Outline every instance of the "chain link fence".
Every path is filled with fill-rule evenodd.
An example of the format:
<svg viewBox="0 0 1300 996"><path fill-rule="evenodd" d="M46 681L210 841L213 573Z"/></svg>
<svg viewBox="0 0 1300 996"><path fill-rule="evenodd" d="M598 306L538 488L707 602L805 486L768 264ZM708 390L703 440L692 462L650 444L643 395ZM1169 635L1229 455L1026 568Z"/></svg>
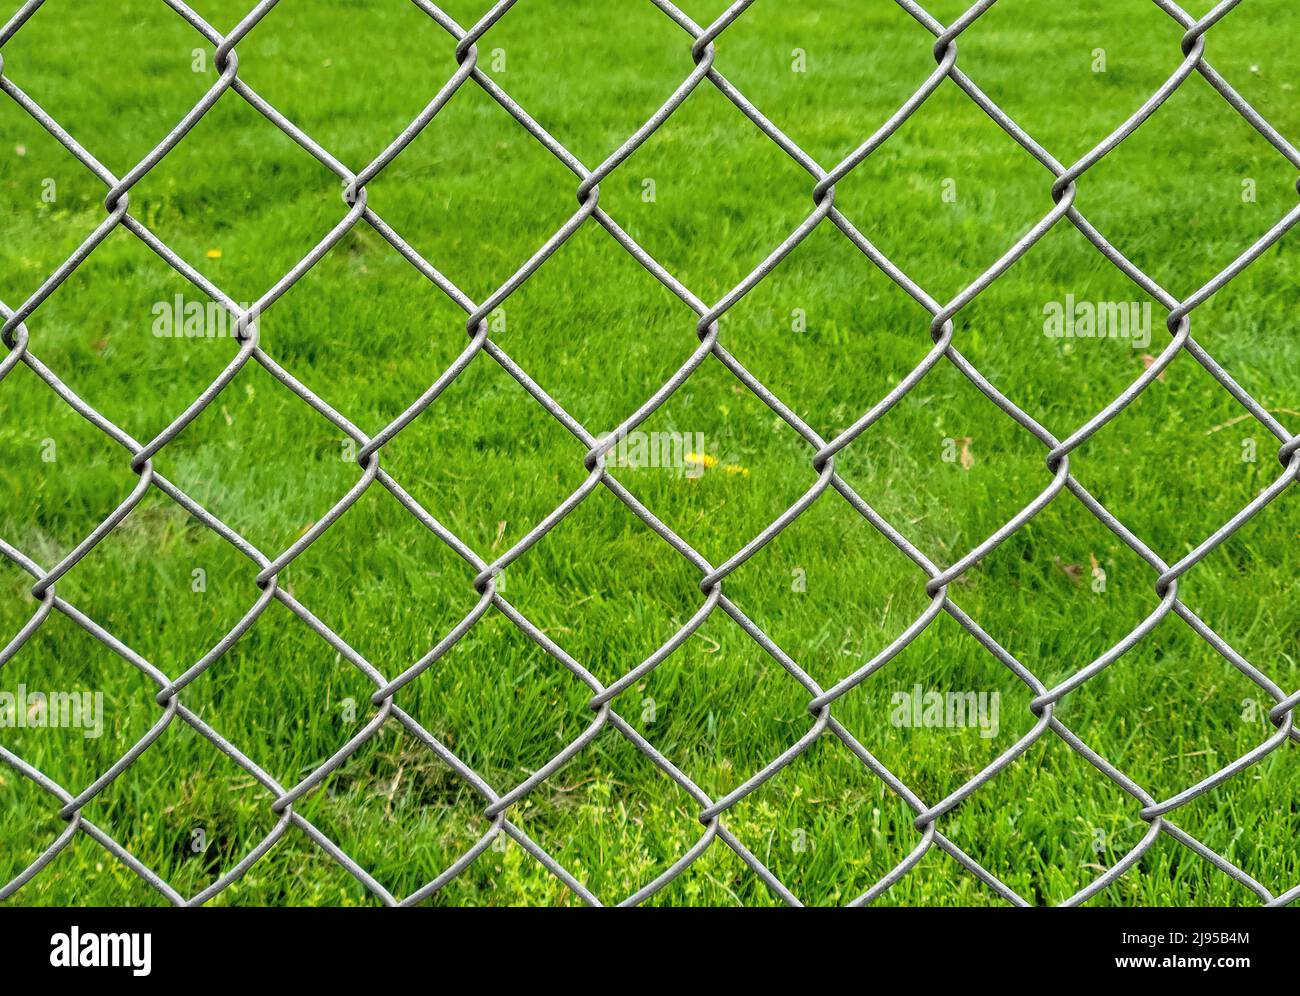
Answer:
<svg viewBox="0 0 1300 996"><path fill-rule="evenodd" d="M915 814L915 846L899 864L852 902L861 906L883 895L933 849L940 849L1009 904L1029 903L943 833L943 818L1041 739L1056 737L1134 800L1148 828L1138 844L1066 902L1083 903L1129 872L1163 834L1275 906L1300 898L1300 883L1278 895L1178 825L1178 809L1296 739L1293 715L1300 693L1278 687L1179 600L1180 579L1291 485L1300 473L1300 440L1241 387L1192 336L1192 314L1300 221L1298 205L1205 285L1181 299L1142 271L1096 229L1075 205L1078 183L1195 73L1299 171L1300 155L1205 59L1206 34L1241 1L1224 0L1198 21L1170 0L1154 2L1183 28L1181 64L1132 115L1075 163L1060 163L958 67L958 40L996 1L981 0L948 25L911 0L896 3L934 36L935 68L888 120L841 161L824 167L785 134L715 66L715 44L755 0L738 0L711 24L700 25L667 0L649 0L681 30L695 67L651 117L595 167L588 167L562 145L479 66L478 41L518 0L500 0L467 29L428 0L413 3L449 36L458 68L415 119L372 161L355 173L240 79L237 45L278 2L262 0L225 36L181 0L163 1L215 50L216 82L155 147L124 176L110 171L20 86L21 67L4 63L3 47L45 1L28 0L0 30L0 88L107 187L102 222L29 298L4 309L2 379L23 363L72 409L123 449L139 484L69 554L47 565L0 538L0 553L34 578L35 612L0 653L2 667L57 611L156 684L157 719L147 733L88 786L67 788L1 745L0 759L55 800L67 828L0 893L13 897L78 836L89 837L175 905L205 904L240 878L288 833L304 834L386 905L412 905L430 897L506 834L587 904L602 901L511 819L511 810L600 736L623 737L695 800L702 829L695 844L620 905L635 905L652 896L713 847L730 848L783 902L800 906L800 899L727 827L727 812L825 736L838 739ZM1106 406L1061 440L1010 400L956 348L953 320L1056 225L1073 225L1106 259L1166 309L1170 340L1142 373ZM1044 168L1054 206L951 301L937 300L896 265L836 207L835 185L877 150L948 79ZM651 256L600 206L600 185L701 87L713 87L809 176L812 205L804 221L717 302L701 299ZM825 440L718 342L727 313L816 228L831 225L929 313L932 348L918 365L838 436ZM342 216L330 232L251 306L243 308L164 243L131 209L131 190L222 100L243 100L339 178L344 186ZM219 376L154 438L139 441L93 408L40 359L39 336L28 324L49 296L118 228L124 228L235 319L235 352ZM479 87L575 176L577 206L562 226L487 298L474 301L412 247L367 204L367 185L389 167L462 87ZM397 418L369 435L327 404L260 347L258 319L356 226L368 226L465 312L468 341L459 356ZM487 319L583 225L598 226L697 315L698 344L688 360L615 428L600 432L578 422L492 339ZM946 566L934 563L836 472L836 455L896 406L940 363L949 363L1043 446L1050 481L1034 499L982 542ZM1174 564L1166 563L1097 500L1071 472L1071 453L1127 408L1182 353L1204 368L1278 443L1279 472L1271 484ZM707 363L723 365L804 441L816 482L770 524L722 563L711 563L606 471L606 456ZM382 466L382 450L482 354L502 368L586 449L584 482L503 554L487 560L425 510ZM1068 493L1150 567L1160 605L1116 644L1067 679L1050 688L965 613L952 593L956 581L1064 493ZM1129 651L1171 613L1270 698L1274 733L1249 752L1167 798L1157 798L1095 751L1054 715L1056 705ZM702 600L688 621L654 652L611 684L603 684L503 596L496 579L589 497L603 487L698 572ZM931 602L922 614L855 672L823 688L726 594L726 578L818 501L845 501L915 564ZM291 546L273 554L259 549L154 468L154 458L222 394L249 362L259 365L355 442L360 475L349 491ZM1032 691L1033 729L957 789L940 800L924 800L873 755L833 715L837 700L887 664L945 613ZM476 606L424 656L396 675L382 673L279 583L280 574L374 486L385 490L475 571ZM166 674L59 594L59 582L153 490L159 491L241 553L256 569L257 602L208 652L180 674ZM729 617L808 693L808 729L784 751L720 798L710 797L619 714L620 695L655 669L718 611ZM184 704L185 688L220 659L276 600L373 682L373 717L327 760L293 785L283 785ZM492 785L402 709L402 688L429 669L491 612L500 613L590 690L591 724L541 767L513 786ZM184 896L84 814L83 809L176 722L187 724L271 793L275 826L252 850L197 895ZM294 806L388 724L399 724L483 798L483 834L462 856L412 895L396 897Z"/></svg>

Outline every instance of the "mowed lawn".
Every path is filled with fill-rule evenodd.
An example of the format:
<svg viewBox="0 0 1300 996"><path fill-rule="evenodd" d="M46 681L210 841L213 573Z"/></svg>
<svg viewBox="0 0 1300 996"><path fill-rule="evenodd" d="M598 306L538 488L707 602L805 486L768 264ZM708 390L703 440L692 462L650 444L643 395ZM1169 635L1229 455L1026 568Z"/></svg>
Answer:
<svg viewBox="0 0 1300 996"><path fill-rule="evenodd" d="M1296 169L1195 74L1143 127L1079 180L1076 207L1125 255L1180 300L1210 280L1297 204ZM834 205L934 299L948 302L1052 208L1052 176L947 80L890 140L837 185ZM1123 390L1168 341L1164 310L1064 221L954 319L956 347L1005 395L1063 440ZM647 142L600 184L600 206L703 302L717 302L809 215L813 180L706 80ZM826 221L721 319L719 340L754 376L827 440L881 400L930 350L929 315ZM338 179L232 91L130 193L130 213L236 302L256 301L347 213ZM369 206L474 301L486 300L576 210L576 177L471 79L367 190ZM466 346L465 313L362 221L261 317L261 348L362 431L374 435L426 389ZM697 349L696 315L590 219L502 307L491 338L593 435L609 432ZM316 0L278 5L237 45L240 77L352 171L370 162L455 72L454 40L413 3ZM1183 28L1152 2L1004 0L960 36L958 66L1062 163L1073 163L1139 107L1180 64ZM940 567L956 562L1050 484L1043 446L946 361L835 459L838 473ZM3 72L119 177L146 155L217 80L211 44L162 2L48 0L3 48ZM1189 356L1182 355L1125 411L1070 457L1076 478L1168 563L1183 557L1279 477L1278 442ZM893 1L757 2L717 39L716 68L826 169L884 123L934 70L933 36ZM504 554L583 482L585 446L484 353L382 451L382 468L484 560ZM690 37L649 0L520 0L479 41L479 65L578 159L593 168L654 113L693 68ZM174 420L237 353L231 338L156 337L157 305L203 297L129 231L116 230L28 320L31 352L106 417L143 442ZM953 601L1050 688L1097 658L1158 606L1155 572L1066 491L948 589ZM926 575L832 489L725 581L724 592L824 689L865 664L927 609ZM1158 800L1169 798L1269 739L1271 699L1172 614L1136 647L1058 704L1056 718ZM504 574L508 601L602 682L611 684L671 637L704 603L697 569L600 487ZM360 479L342 432L252 361L153 465L270 558L289 548ZM905 650L833 706L833 715L929 805L943 799L1034 727L1030 689L944 613ZM155 489L61 581L56 592L170 677L199 660L258 600L255 563ZM279 584L389 678L434 647L477 602L473 570L377 484L280 575ZM814 484L813 449L712 356L640 429L701 435L709 459L700 473L631 465L610 472L715 566L743 547ZM737 787L811 729L807 691L719 609L674 653L615 700L614 709L715 800ZM1061 903L1125 856L1147 833L1140 804L1050 732L938 822L942 832L1030 903ZM182 695L183 702L287 787L321 764L373 719L371 680L277 601ZM590 689L493 609L444 658L396 694L397 703L502 794L538 769L591 724ZM829 735L727 813L724 824L805 904L840 904L859 896L919 844L913 810ZM509 812L510 819L604 902L621 900L660 874L700 839L699 804L609 728ZM400 899L440 874L489 829L482 797L393 720L294 807ZM83 813L185 896L229 870L273 828L272 794L179 719ZM0 382L0 538L47 569L74 548L138 483L126 453L21 364ZM0 691L101 691L103 736L76 729L0 729L0 743L77 794L159 720L155 683L57 611L0 671ZM1185 576L1179 597L1247 660L1289 693L1300 686L1300 497L1292 487ZM9 97L0 97L0 301L19 307L104 218L105 187ZM1300 426L1300 233L1291 231L1191 317L1194 338L1291 432ZM1278 895L1300 883L1300 757L1291 741L1170 818ZM1206 57L1284 136L1300 141L1298 8L1285 0L1247 0L1208 32ZM293 828L215 904L377 904L377 899L306 835ZM1165 835L1092 904L1252 904L1256 895ZM8 901L15 904L159 904L164 898L85 834ZM445 905L572 904L578 899L521 847L503 837L428 901ZM26 868L63 830L58 801L13 769L0 766L0 884ZM718 841L651 903L775 905L781 899ZM1072 301L1151 304L1151 340L1046 337L1045 308ZM936 847L878 903L957 905L1003 900ZM997 731L896 724L897 694L920 690L998 695ZM36 611L29 573L0 565L0 644ZM194 0L194 9L223 33L246 14L249 0ZM485 0L447 0L442 7L465 26L485 13ZM727 4L684 0L683 11L707 25ZM964 4L929 0L930 13L949 24Z"/></svg>

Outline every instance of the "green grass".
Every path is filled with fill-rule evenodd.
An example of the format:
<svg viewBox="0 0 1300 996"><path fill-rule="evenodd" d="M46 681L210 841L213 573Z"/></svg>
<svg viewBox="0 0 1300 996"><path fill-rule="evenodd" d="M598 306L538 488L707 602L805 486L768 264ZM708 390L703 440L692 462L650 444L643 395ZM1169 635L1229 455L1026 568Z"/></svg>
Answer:
<svg viewBox="0 0 1300 996"><path fill-rule="evenodd" d="M1177 296L1191 294L1297 203L1294 170L1195 75L1148 123L1080 181L1077 206L1114 243ZM936 299L950 299L1051 208L1051 177L947 81L891 140L837 186L836 205ZM706 82L601 188L601 205L703 300L717 301L812 209L808 177ZM131 192L131 213L236 300L254 301L344 214L337 178L231 92ZM724 345L826 439L848 426L926 355L929 317L827 223L722 320ZM476 301L495 290L574 210L575 178L472 82L369 188L370 206ZM431 383L465 345L464 314L362 224L263 316L262 347L362 430L376 432ZM591 431L607 432L648 396L696 347L695 316L591 221L507 301L500 345ZM960 38L961 67L1062 162L1073 162L1131 113L1179 63L1181 28L1150 2L1006 0ZM280 5L238 47L241 77L354 170L383 149L455 70L451 40L412 4L334 1ZM836 460L842 475L930 558L951 564L1048 484L1042 447L945 362ZM1169 563L1183 556L1277 476L1276 442L1187 356L1070 459L1076 476ZM203 38L160 3L49 1L4 49L5 72L119 176L146 154L216 78ZM721 36L716 65L811 155L830 166L886 120L933 68L932 37L891 2L761 3ZM487 356L479 356L439 400L383 450L383 467L486 559L503 553L583 480L583 448ZM579 158L594 166L650 115L692 68L688 37L646 1L521 0L478 45L506 53L499 83ZM30 319L32 351L96 408L143 441L172 421L234 355L230 339L155 339L151 307L191 288L130 233L117 230ZM1088 664L1157 606L1153 572L1066 493L952 587L958 604L1050 686ZM831 491L726 582L726 592L825 688L853 671L906 628L927 604L922 573ZM601 488L506 573L509 600L606 684L667 639L701 604L697 572ZM1145 641L1058 706L1057 717L1157 798L1168 798L1268 738L1259 690L1171 615ZM339 432L254 363L154 461L161 471L269 555L287 547L358 479ZM1008 396L1063 439L1142 372L1142 351L1123 341L1044 338L1045 301L1148 299L1064 222L955 319L958 348ZM930 804L954 790L1033 726L1025 687L946 615L835 708L835 716ZM156 491L58 584L58 592L170 676L196 661L257 600L254 565ZM377 486L281 576L281 584L385 674L398 675L474 605L471 570ZM1141 840L1140 806L1051 734L940 821L941 830L1032 903L1060 903ZM803 689L720 612L615 707L715 799L795 742L810 726ZM703 432L723 461L695 480L644 467L614 471L658 517L719 564L788 507L814 480L808 447L712 358L641 429ZM878 880L917 844L912 812L838 742L826 737L726 815L727 826L807 904L844 903ZM502 792L536 770L592 721L584 686L494 611L396 701ZM182 700L287 786L363 727L372 684L277 602ZM648 883L700 837L696 803L610 729L512 811L512 819L608 903ZM481 798L392 722L296 808L399 897L436 876L486 830ZM270 794L179 721L84 812L184 894L198 892L271 829ZM51 566L111 511L137 481L124 454L21 365L0 386L0 537ZM101 689L106 731L6 729L1 741L75 793L157 721L152 682L56 612L0 675L0 690ZM1298 687L1297 496L1288 492L1193 570L1179 588L1187 604L1282 688ZM102 219L104 187L7 97L0 100L0 300L20 304ZM1292 232L1193 316L1193 335L1285 425L1300 425L1297 236ZM1300 882L1300 759L1290 744L1175 814L1176 823L1279 893ZM1209 32L1208 58L1286 137L1300 139L1300 54L1278 42L1300 30L1300 10L1285 0L1249 0ZM216 904L373 904L376 900L307 837L293 830ZM1165 836L1095 904L1251 904L1254 895ZM81 835L12 904L159 903L158 893ZM513 842L483 855L431 901L448 905L575 903L574 896ZM8 768L0 770L0 882L24 869L62 829L54 799ZM1000 693L1000 733L894 727L890 696L915 686ZM770 905L778 900L727 848L717 844L652 903ZM1001 901L936 848L880 902L955 905ZM35 610L28 574L0 567L0 631L7 640ZM241 19L249 0L198 0L195 8L223 32ZM973 464L944 461L945 440L966 437ZM469 25L485 0L451 0L444 9ZM726 4L691 0L683 9L705 24ZM932 0L931 13L949 22L964 4ZM807 50L808 72L790 72L792 49ZM1104 593L1090 585L1093 557L1107 575Z"/></svg>

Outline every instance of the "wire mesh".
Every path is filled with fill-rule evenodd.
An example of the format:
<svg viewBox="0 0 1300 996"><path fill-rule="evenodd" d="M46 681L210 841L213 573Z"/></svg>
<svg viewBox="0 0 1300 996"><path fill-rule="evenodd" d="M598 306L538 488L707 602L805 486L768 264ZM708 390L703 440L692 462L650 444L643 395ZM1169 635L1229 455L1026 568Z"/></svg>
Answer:
<svg viewBox="0 0 1300 996"><path fill-rule="evenodd" d="M594 168L580 162L479 66L478 41L518 0L500 0L467 29L428 0L412 2L451 37L458 68L412 122L373 160L355 173L241 79L236 47L278 2L262 0L225 36L181 0L163 1L213 48L218 80L155 147L122 177L110 171L13 79L2 49L45 1L28 0L0 30L0 88L105 185L104 219L30 297L13 308L3 305L1 379L24 363L66 404L124 450L139 483L60 561L47 567L2 539L0 553L34 578L35 613L0 652L2 667L57 611L156 684L157 720L144 736L87 787L71 791L1 745L0 759L55 800L67 828L0 893L12 897L78 836L89 837L175 905L199 905L225 891L289 832L303 833L387 906L419 904L463 872L502 835L510 837L586 904L602 900L511 820L512 809L603 734L623 737L696 801L702 830L694 845L619 905L641 904L717 845L731 849L781 901L802 902L727 826L727 813L824 736L835 738L914 812L915 847L851 905L879 898L937 847L1009 904L1030 904L943 833L942 819L1044 737L1056 737L1134 800L1148 829L1134 848L1065 902L1082 904L1130 871L1163 834L1275 906L1300 898L1300 884L1278 895L1174 822L1178 810L1299 736L1292 722L1300 692L1287 693L1237 652L1179 599L1180 579L1292 484L1300 472L1300 440L1272 416L1191 335L1191 314L1300 222L1299 204L1206 284L1179 298L1125 257L1075 206L1078 181L1131 135L1195 73L1299 171L1300 155L1205 59L1206 33L1241 1L1224 0L1198 20L1170 0L1153 1L1183 28L1181 64L1136 111L1075 163L1062 164L995 103L957 64L958 40L996 1L980 0L946 26L912 0L897 4L934 36L935 68L888 120L839 162L825 168L777 127L715 66L715 45L755 0L737 0L711 24L700 25L667 0L649 0L684 33L695 67L651 117ZM948 79L1050 174L1052 207L976 279L947 302L934 298L876 247L835 205L835 185L880 148ZM1062 221L1074 226L1106 259L1165 309L1170 340L1136 380L1062 440L1002 394L956 347L953 320ZM713 87L810 177L812 207L804 220L735 286L714 303L700 298L641 247L600 205L600 185L702 86ZM796 247L823 223L834 227L878 269L929 312L932 347L921 362L841 434L825 440L719 343L719 323ZM56 289L118 228L127 230L235 320L235 355L200 395L151 440L137 440L82 399L40 360L27 323ZM242 308L131 213L130 192L221 99L241 99L338 177L343 186L343 215L325 237L251 305ZM487 298L475 302L411 246L367 204L367 189L465 85L479 87L576 177L577 206L567 220ZM367 225L465 313L468 342L454 361L400 415L370 435L322 400L260 347L258 319L354 227ZM613 429L599 434L578 422L491 338L488 319L579 229L594 223L697 315L698 344L686 362ZM1267 488L1174 564L1166 563L1097 500L1071 472L1070 454L1133 402L1181 354L1187 354L1278 441L1279 474ZM934 563L836 473L836 456L909 394L941 362L947 362L1044 447L1048 481L1039 494L986 539L945 567ZM487 560L425 510L381 465L382 450L482 354L501 367L585 449L583 483L503 554ZM662 522L605 468L608 455L708 363L720 363L806 444L814 481L795 502L730 557L715 565ZM954 598L953 584L1051 503L1066 491L1151 568L1160 605L1116 644L1065 680L1050 688L967 615ZM1247 753L1167 798L1157 798L1091 748L1054 715L1056 705L1130 650L1171 613L1270 698L1274 733ZM606 686L504 597L497 578L599 488L606 489L700 574L701 601L685 624L648 657ZM834 499L832 491L915 564L931 602L922 614L854 673L824 689L725 593L725 579L817 502ZM360 476L343 497L287 549L264 553L154 468L154 458L225 391L248 363L258 364L355 443ZM1032 729L944 799L926 802L869 751L832 714L837 700L890 662L944 613L1031 690ZM477 604L431 650L397 675L384 674L280 585L280 574L376 484L473 569ZM155 489L228 543L256 568L257 601L211 649L179 675L166 674L58 594L59 582ZM710 797L616 711L621 695L664 662L717 611L726 615L807 691L809 728L788 748L719 799ZM330 757L295 784L284 786L183 703L184 689L230 650L275 600L373 682L373 717ZM544 765L510 787L494 787L401 708L401 690L435 664L490 612L498 612L590 690L591 724ZM83 809L179 719L232 759L273 796L274 827L252 850L199 893L185 897L85 815ZM399 724L483 798L483 834L458 859L420 889L400 899L294 807L389 723Z"/></svg>

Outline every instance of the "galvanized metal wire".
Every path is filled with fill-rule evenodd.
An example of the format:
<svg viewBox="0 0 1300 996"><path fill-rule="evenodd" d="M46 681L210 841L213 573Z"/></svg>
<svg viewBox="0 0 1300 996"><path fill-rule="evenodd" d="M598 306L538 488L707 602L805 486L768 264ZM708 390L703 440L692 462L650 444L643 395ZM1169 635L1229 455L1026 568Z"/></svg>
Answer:
<svg viewBox="0 0 1300 996"><path fill-rule="evenodd" d="M1274 906L1300 898L1300 884L1276 893L1175 823L1178 810L1299 736L1293 716L1300 692L1286 693L1179 600L1180 579L1297 480L1300 440L1262 406L1192 337L1192 314L1300 221L1298 204L1206 284L1181 297L1160 285L1107 240L1075 205L1078 183L1195 73L1299 171L1300 152L1256 111L1206 59L1207 33L1241 1L1225 0L1197 20L1171 0L1153 1L1184 29L1179 67L1124 122L1073 164L1059 162L958 67L958 40L996 1L980 0L946 26L913 0L895 2L934 36L935 68L895 112L846 157L826 169L792 140L718 70L715 45L755 0L738 0L711 24L700 25L667 0L649 0L684 33L695 67L652 116L601 162L589 169L479 67L478 41L519 0L500 0L466 29L429 0L412 2L451 37L458 68L418 115L374 160L354 172L240 78L237 47L279 0L262 0L225 36L181 0L163 1L213 48L218 79L162 140L122 177L109 170L14 80L2 50L45 0L27 0L0 30L0 88L106 186L104 219L30 297L13 307L2 304L0 381L21 362L70 407L122 448L139 483L67 556L47 566L0 538L0 554L34 577L35 613L0 652L1 667L58 611L156 684L157 720L149 731L89 786L67 789L2 745L0 759L54 798L66 829L0 893L12 897L79 835L92 839L175 905L201 905L224 891L290 832L305 834L387 906L423 902L462 872L503 834L514 840L580 899L597 906L602 900L511 820L512 809L600 736L622 736L697 802L702 829L696 842L659 875L627 897L603 897L630 906L647 900L715 845L731 849L784 903L802 902L727 826L727 812L825 735L836 739L915 812L916 845L900 863L850 904L867 904L885 893L936 847L1009 904L1029 903L942 832L943 819L1043 737L1056 736L1132 798L1148 831L1123 858L1065 901L1080 905L1126 874L1164 834ZM1050 174L1051 208L975 280L948 301L936 299L877 248L835 205L835 185L882 146L946 80L954 84ZM1086 422L1060 438L1008 399L956 346L953 320L1062 221L1074 226L1104 257L1167 311L1168 343L1142 374ZM700 298L647 252L600 205L600 184L704 85L714 87L811 178L811 208L806 218L731 290L713 303ZM719 324L791 251L823 223L835 227L875 266L929 312L930 352L893 389L832 440L823 439L719 342ZM221 99L242 99L343 181L341 217L331 230L253 304L243 309L131 213L130 192ZM153 439L137 440L77 395L38 356L39 337L28 328L44 301L119 227L135 236L235 320L234 354L219 375ZM473 85L488 95L576 177L577 206L563 224L487 298L475 302L405 241L367 202L367 189L462 87ZM370 435L322 400L259 345L258 318L357 225L367 225L465 313L468 341L458 357L400 415ZM618 425L598 433L578 422L492 339L487 320L579 227L595 223L698 316L690 357ZM1279 472L1274 482L1174 564L1168 564L1098 501L1071 471L1070 454L1132 403L1171 363L1185 354L1206 370L1278 443ZM941 362L948 362L1045 448L1044 488L1033 500L980 543L945 567L935 563L880 514L836 471L836 456L906 396ZM713 564L673 531L606 469L606 456L708 362L721 364L808 445L810 483L797 501L722 563ZM487 560L444 526L382 467L382 450L482 354L500 366L582 445L584 482L504 553ZM1151 567L1159 605L1123 639L1067 679L1050 688L959 607L952 584L1066 491ZM497 578L600 487L610 492L699 573L701 598L688 621L648 658L606 686L504 597ZM1054 715L1055 707L1130 650L1172 613L1271 699L1274 733L1247 753L1168 798L1157 798L1089 746ZM726 578L818 501L833 500L834 492L917 565L931 603L898 636L855 672L824 689L725 593ZM155 468L153 459L223 393L249 362L262 367L356 444L360 477L292 546L271 555L259 549ZM870 752L832 713L837 700L887 664L943 613L955 621L1032 691L1031 728L1010 748L941 800L924 800ZM60 595L59 582L153 490L164 494L252 562L257 599L231 630L181 674L168 675ZM472 568L477 604L431 650L395 676L378 669L279 583L280 574L376 484ZM715 800L619 715L620 696L674 653L706 620L719 611L737 624L808 693L808 730L782 753ZM374 684L372 717L335 753L294 785L283 785L183 703L183 690L234 646L274 600L280 603ZM401 690L437 662L489 612L498 612L589 688L592 720L585 730L528 777L508 788L491 785L401 708ZM196 895L184 896L85 815L84 808L177 721L187 724L271 792L275 826L250 852ZM399 724L483 798L483 834L457 860L412 894L398 898L294 807L389 723Z"/></svg>

